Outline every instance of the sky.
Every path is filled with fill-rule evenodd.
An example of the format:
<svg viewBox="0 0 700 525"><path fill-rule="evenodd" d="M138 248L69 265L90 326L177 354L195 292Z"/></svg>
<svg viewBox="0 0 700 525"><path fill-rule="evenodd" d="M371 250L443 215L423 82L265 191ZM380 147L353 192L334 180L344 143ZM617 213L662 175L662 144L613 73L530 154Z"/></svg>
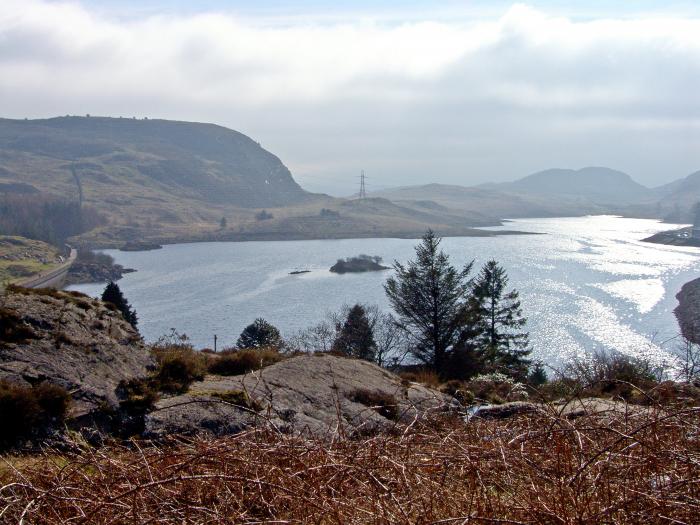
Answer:
<svg viewBox="0 0 700 525"><path fill-rule="evenodd" d="M508 181L551 167L606 166L624 171L643 184L655 187L700 169L700 2L638 0L569 2L555 0L518 3L499 1L358 1L347 3L314 0L245 2L240 0L170 1L100 0L90 1L0 0L0 118L42 118L61 115L129 116L211 122L243 132L280 157L305 189L343 196L357 191L360 170L366 171L368 191L433 182L464 185Z"/></svg>

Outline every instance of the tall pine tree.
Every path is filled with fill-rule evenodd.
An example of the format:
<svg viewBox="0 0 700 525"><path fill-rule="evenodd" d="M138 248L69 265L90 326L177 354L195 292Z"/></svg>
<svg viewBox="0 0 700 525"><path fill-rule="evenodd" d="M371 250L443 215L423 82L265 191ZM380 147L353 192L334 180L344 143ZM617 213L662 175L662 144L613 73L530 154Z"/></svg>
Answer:
<svg viewBox="0 0 700 525"><path fill-rule="evenodd" d="M138 320L136 312L127 301L117 284L110 281L103 292L101 299L102 301L112 303L121 312L124 319L131 324L133 328L137 329Z"/></svg>
<svg viewBox="0 0 700 525"><path fill-rule="evenodd" d="M439 373L445 375L450 364L450 354L464 321L464 315L469 295L471 281L469 277L472 266L470 262L460 271L450 264L448 256L439 247L441 239L429 230L415 249L417 258L404 265L398 262L394 263L395 276L388 279L384 286L386 293L393 308L398 316L399 325L410 335L413 342L411 352L415 358L429 366Z"/></svg>
<svg viewBox="0 0 700 525"><path fill-rule="evenodd" d="M469 307L470 322L467 328L470 332L468 339L472 340L476 351L488 366L520 380L525 379L530 362L526 357L530 354L529 345L529 334L523 330L526 320L523 316L518 291L505 291L509 280L505 271L495 260L490 260L483 267L473 283L472 294Z"/></svg>
<svg viewBox="0 0 700 525"><path fill-rule="evenodd" d="M373 329L364 307L359 304L355 304L348 312L347 316L333 344L332 350L349 356L370 361L375 361L377 352L377 345L374 338Z"/></svg>

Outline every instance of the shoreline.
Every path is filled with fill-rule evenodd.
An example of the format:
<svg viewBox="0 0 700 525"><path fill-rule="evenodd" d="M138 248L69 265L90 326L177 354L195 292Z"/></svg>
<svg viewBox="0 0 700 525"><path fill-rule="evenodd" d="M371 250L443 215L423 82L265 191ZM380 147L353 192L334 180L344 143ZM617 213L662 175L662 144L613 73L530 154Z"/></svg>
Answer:
<svg viewBox="0 0 700 525"><path fill-rule="evenodd" d="M251 242L284 241L335 240L366 239L419 239L424 235L425 231L419 232L389 232L385 233L377 232L342 233L325 235L315 235L292 232L244 233L239 233L223 236L208 236L161 238L147 238L143 244L164 246L178 244L193 244L215 242ZM439 237L492 237L516 235L547 235L541 233L516 230L509 230L493 231L474 228L463 231L439 233ZM158 248L146 247L142 249L130 248L126 250L121 249L126 243L135 241L100 243L84 242L80 244L90 249L100 250L113 249L130 252L151 251Z"/></svg>
<svg viewBox="0 0 700 525"><path fill-rule="evenodd" d="M692 231L691 227L683 227L678 229L662 231L644 239L641 241L657 244L662 244L671 246L694 247L700 247L700 239L694 238L692 236Z"/></svg>

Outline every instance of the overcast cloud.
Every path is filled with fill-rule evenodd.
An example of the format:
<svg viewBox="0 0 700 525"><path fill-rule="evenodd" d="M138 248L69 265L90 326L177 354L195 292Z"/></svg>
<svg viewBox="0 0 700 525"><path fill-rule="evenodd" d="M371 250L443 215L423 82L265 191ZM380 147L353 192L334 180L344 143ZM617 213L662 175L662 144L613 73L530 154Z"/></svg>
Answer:
<svg viewBox="0 0 700 525"><path fill-rule="evenodd" d="M549 167L610 166L627 172L646 185L658 185L700 169L700 17L659 12L581 18L520 4L500 8L499 13L468 13L447 17L413 11L404 21L375 16L371 10L328 18L258 16L216 6L205 12L149 11L126 17L88 3L0 0L0 116L16 118L82 114L178 119L213 122L245 132L281 158L306 188L340 195L353 193L355 176L364 168L373 188L433 182L464 184L509 180Z"/></svg>

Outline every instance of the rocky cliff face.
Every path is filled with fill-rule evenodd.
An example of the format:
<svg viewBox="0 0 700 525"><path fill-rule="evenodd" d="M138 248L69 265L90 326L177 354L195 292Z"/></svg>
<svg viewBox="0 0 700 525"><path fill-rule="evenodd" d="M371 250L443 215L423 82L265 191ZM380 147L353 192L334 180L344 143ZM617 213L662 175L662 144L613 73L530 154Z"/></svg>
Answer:
<svg viewBox="0 0 700 525"><path fill-rule="evenodd" d="M117 406L116 388L121 380L146 375L153 364L152 358L137 332L116 312L102 302L74 292L59 292L51 290L28 290L11 288L5 296L0 297L0 378L23 383L37 383L45 380L60 385L70 392L73 399L72 417L81 417L105 405Z"/></svg>
<svg viewBox="0 0 700 525"><path fill-rule="evenodd" d="M685 284L676 296L679 303L674 312L676 316L683 336L693 343L700 344L700 279L696 279Z"/></svg>

